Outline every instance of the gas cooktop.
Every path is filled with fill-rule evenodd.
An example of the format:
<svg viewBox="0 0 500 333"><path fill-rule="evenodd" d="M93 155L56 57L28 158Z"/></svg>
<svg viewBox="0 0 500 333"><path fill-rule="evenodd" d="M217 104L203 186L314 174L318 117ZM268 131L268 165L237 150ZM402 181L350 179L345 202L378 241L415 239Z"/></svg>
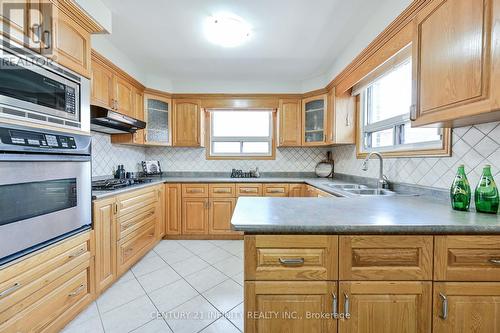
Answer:
<svg viewBox="0 0 500 333"><path fill-rule="evenodd" d="M152 179L146 178L138 178L120 179L116 179L112 178L110 179L106 179L102 180L92 181L92 190L99 191L109 191L117 189L134 185L148 183L152 182Z"/></svg>

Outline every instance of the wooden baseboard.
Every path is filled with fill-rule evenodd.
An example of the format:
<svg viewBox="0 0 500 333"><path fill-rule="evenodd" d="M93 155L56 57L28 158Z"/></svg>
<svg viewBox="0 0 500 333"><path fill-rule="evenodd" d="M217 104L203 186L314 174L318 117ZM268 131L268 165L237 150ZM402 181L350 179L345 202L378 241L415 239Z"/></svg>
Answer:
<svg viewBox="0 0 500 333"><path fill-rule="evenodd" d="M162 239L169 240L167 239L174 240L243 240L243 235L239 235L235 234L237 235L167 235Z"/></svg>

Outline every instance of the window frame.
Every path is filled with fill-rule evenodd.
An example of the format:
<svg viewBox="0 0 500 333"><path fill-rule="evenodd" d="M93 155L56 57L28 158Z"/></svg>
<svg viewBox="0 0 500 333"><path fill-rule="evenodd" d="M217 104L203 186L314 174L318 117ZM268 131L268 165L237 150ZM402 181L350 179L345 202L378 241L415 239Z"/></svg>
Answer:
<svg viewBox="0 0 500 333"><path fill-rule="evenodd" d="M264 109L260 108L246 109L230 108L232 109L206 109L207 116L206 129L206 141L208 144L206 151L206 156L207 160L274 160L276 151L275 135L276 131L276 109ZM270 113L269 126L270 137L247 137L243 136L225 137L212 137L213 129L213 113L218 111L229 112L239 112L243 111L256 112L260 112L265 111ZM240 151L242 151L243 146L243 142L268 142L270 147L270 152L265 154L259 153L212 153L214 142L240 142Z"/></svg>

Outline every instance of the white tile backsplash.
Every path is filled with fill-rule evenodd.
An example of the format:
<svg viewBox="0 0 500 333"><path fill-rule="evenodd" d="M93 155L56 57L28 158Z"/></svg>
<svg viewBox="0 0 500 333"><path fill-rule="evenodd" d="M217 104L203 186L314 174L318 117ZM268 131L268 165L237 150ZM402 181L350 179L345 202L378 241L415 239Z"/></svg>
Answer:
<svg viewBox="0 0 500 333"><path fill-rule="evenodd" d="M465 164L467 175L472 188L478 183L484 164L491 164L495 179L500 182L500 122L489 123L453 129L452 142L452 156L437 158L408 158L384 159L384 171L389 180L399 182L442 188L449 188L452 182L459 164ZM368 177L378 177L378 160L369 161L369 171L362 171L362 159L357 159L355 145L333 147L333 157L335 161L335 172Z"/></svg>
<svg viewBox="0 0 500 333"><path fill-rule="evenodd" d="M123 164L127 171L141 171L140 162L144 160L159 160L163 171L178 172L229 172L233 168L246 170L257 167L263 172L313 172L317 163L325 158L328 148L277 148L275 160L206 160L205 149L201 148L143 147L138 147L123 145L111 144L110 135L92 132L92 163L92 176L99 176L111 175L118 164Z"/></svg>

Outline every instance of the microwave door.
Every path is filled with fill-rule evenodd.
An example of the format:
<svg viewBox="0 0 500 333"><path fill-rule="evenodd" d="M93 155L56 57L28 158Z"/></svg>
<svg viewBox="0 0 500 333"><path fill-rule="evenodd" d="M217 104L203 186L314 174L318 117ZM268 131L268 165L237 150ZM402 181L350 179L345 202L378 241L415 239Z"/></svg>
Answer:
<svg viewBox="0 0 500 333"><path fill-rule="evenodd" d="M70 159L60 155L55 156L42 155L46 159L42 161L0 161L0 218L0 262L5 258L9 257L91 224L91 164L89 156L74 156Z"/></svg>

